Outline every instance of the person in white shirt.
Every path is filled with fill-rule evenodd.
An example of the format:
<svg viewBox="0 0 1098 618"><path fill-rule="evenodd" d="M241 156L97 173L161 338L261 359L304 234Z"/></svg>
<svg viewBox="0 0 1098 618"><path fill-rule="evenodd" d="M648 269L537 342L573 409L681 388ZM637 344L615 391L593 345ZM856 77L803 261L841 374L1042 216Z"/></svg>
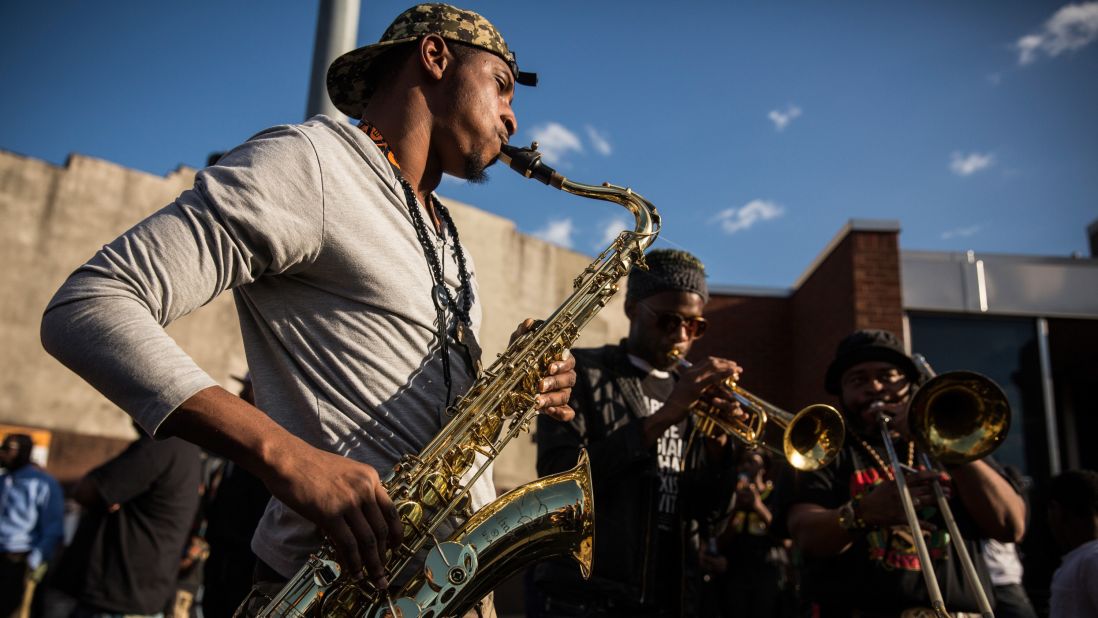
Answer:
<svg viewBox="0 0 1098 618"><path fill-rule="evenodd" d="M1091 470L1070 470L1051 480L1048 519L1054 539L1065 553L1061 565L1054 574L1051 585L1050 618L1075 618L1098 617L1098 472Z"/></svg>
<svg viewBox="0 0 1098 618"><path fill-rule="evenodd" d="M983 548L983 558L987 566L996 601L994 613L1001 618L1036 618L1037 614L1030 601L1023 585L1023 567L1016 544L1003 542L993 539L985 539L981 541Z"/></svg>

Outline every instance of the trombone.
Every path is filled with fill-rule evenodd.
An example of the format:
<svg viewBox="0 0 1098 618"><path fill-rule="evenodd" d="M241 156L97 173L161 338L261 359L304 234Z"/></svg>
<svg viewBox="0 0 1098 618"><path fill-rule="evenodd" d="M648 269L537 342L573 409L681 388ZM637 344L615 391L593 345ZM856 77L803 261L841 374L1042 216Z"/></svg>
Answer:
<svg viewBox="0 0 1098 618"><path fill-rule="evenodd" d="M841 414L833 407L822 404L809 405L794 415L752 394L738 385L733 377L729 377L718 385L724 397L739 403L748 416L746 420L725 415L719 409L699 401L690 408L695 418L695 430L712 439L724 434L734 436L751 449L764 448L785 458L792 467L804 471L816 470L830 463L842 447L845 437L845 423ZM682 366L690 367L691 363L674 355Z"/></svg>
<svg viewBox="0 0 1098 618"><path fill-rule="evenodd" d="M958 371L937 375L921 355L912 356L916 365L931 378L915 392L908 407L909 430L921 450L921 462L926 469L935 469L934 460L943 463L962 464L982 458L994 451L1006 437L1010 423L1010 407L1005 395L995 382L975 372ZM877 416L883 441L888 454L906 518L915 542L932 607L938 616L949 618L902 468L889 432L891 418L881 410ZM938 508L942 515L961 564L967 585L975 591L982 616L992 618L994 614L940 484L936 478L932 484Z"/></svg>

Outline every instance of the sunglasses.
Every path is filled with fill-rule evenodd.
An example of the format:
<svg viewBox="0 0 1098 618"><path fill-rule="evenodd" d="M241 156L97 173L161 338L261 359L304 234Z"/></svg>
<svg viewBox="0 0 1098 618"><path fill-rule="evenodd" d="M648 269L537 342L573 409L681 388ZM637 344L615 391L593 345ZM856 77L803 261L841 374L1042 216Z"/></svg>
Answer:
<svg viewBox="0 0 1098 618"><path fill-rule="evenodd" d="M692 338L699 338L703 336L707 329L708 325L707 321L701 317L686 317L674 312L657 312L643 303L638 303L639 306L643 308L656 318L656 324L658 328L669 334L677 332L681 328L685 328L687 335Z"/></svg>

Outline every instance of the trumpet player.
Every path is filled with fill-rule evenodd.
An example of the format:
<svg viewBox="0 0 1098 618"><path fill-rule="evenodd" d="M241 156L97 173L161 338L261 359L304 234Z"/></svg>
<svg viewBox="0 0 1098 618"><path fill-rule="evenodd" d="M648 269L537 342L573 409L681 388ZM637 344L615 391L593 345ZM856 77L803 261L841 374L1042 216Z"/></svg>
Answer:
<svg viewBox="0 0 1098 618"><path fill-rule="evenodd" d="M537 434L539 476L560 471L572 466L581 447L586 448L592 461L596 522L593 575L588 582L582 581L571 565L548 561L533 567L534 590L527 604L533 616L576 616L668 617L694 614L689 560L696 560L697 552L687 544L688 525L727 503L733 489L734 469L726 440L699 440L686 452L692 420L687 412L700 397L734 415L739 408L706 389L742 371L733 360L710 357L687 368L681 361L708 326L702 314L708 298L704 267L695 256L679 250L653 250L646 256L647 270L633 268L628 277L625 311L630 321L629 336L617 345L575 350L577 377L570 404L577 414L571 423L559 423L538 417Z"/></svg>
<svg viewBox="0 0 1098 618"><path fill-rule="evenodd" d="M881 330L858 330L841 341L826 374L825 387L838 398L848 426L846 444L834 462L816 472L798 473L788 501L787 522L792 538L805 554L804 593L818 608L820 616L907 617L934 615L922 575L920 561L886 453L877 414L891 415L890 437L903 469L947 610L955 617L979 610L976 591L967 585L934 496L931 482L941 475L952 509L985 590L990 588L979 540L990 538L1013 543L1022 540L1026 509L1020 493L994 461L987 458L950 467L943 471L917 469L916 446L907 428L907 404L922 376L896 336Z"/></svg>

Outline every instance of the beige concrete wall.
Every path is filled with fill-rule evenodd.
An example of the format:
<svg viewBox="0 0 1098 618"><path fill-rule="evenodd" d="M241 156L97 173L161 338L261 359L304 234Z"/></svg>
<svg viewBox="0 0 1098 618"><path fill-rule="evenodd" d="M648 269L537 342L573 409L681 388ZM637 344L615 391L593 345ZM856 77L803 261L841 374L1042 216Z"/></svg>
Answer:
<svg viewBox="0 0 1098 618"><path fill-rule="evenodd" d="M0 422L50 429L61 435L99 436L112 441L133 436L128 417L42 350L38 334L42 311L65 277L103 245L146 216L174 199L193 182L194 170L183 168L163 178L76 154L63 167L0 150L0 220L4 221L0 251L2 293L0 300ZM451 207L464 243L475 262L484 308L482 340L487 365L503 350L514 327L525 317L545 318L570 292L572 279L590 262L590 258L520 233L510 220L443 198ZM238 386L229 377L246 369L231 295L225 295L168 328L173 337L216 379L232 390ZM500 459L496 469L497 485L506 490L534 476L532 443L528 435L518 438ZM579 344L596 345L622 337L627 328L619 296L589 325ZM531 191L548 189L531 184Z"/></svg>
<svg viewBox="0 0 1098 618"><path fill-rule="evenodd" d="M5 266L0 275L5 293L0 301L0 341L4 342L0 364L4 382L0 392L0 420L81 434L125 439L133 435L129 417L42 351L38 335L42 311L62 281L100 247L144 217L168 203L192 183L194 171L183 169L162 178L96 159L73 154L64 168L0 151L0 217L5 222L0 258ZM212 376L228 386L230 371L239 371L245 365L231 296L224 296L196 314L177 321L168 331Z"/></svg>

